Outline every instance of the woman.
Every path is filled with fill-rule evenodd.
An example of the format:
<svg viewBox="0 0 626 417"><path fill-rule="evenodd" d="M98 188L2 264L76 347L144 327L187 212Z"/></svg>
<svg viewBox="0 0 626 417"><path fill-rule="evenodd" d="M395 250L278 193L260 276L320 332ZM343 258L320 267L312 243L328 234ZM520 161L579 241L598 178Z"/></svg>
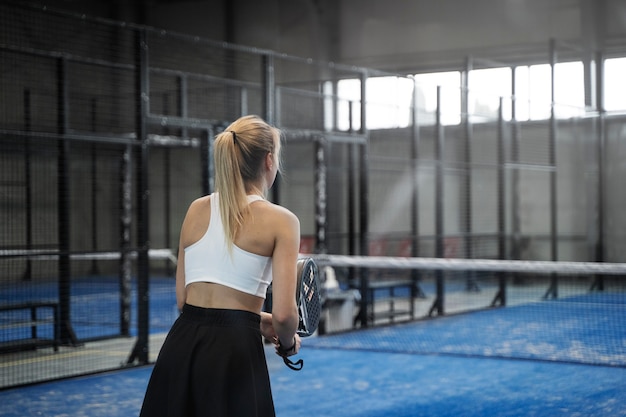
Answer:
<svg viewBox="0 0 626 417"><path fill-rule="evenodd" d="M296 355L300 347L300 338L296 333L298 316L295 299L296 269L300 236L300 224L296 216L286 209L265 200L264 196L273 183L279 169L281 132L255 116L246 116L237 120L215 138L216 193L195 200L190 206L181 229L176 280L177 305L182 312L167 336L154 367L140 416L213 416L246 417L275 415L266 360L261 335L275 344L277 353L282 356ZM272 282L272 313L261 312L268 285Z"/></svg>

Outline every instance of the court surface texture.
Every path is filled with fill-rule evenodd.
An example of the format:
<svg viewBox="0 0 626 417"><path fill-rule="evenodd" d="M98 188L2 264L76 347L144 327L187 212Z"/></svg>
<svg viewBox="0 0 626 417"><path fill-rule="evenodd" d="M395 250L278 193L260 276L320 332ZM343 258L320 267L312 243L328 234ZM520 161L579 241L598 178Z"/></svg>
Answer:
<svg viewBox="0 0 626 417"><path fill-rule="evenodd" d="M600 311L576 311L577 300L563 307L567 319L584 320L586 324L569 334L561 316L549 325L563 328L557 338L546 339L538 329L541 323L531 323L545 303L502 309L493 309L460 315L304 339L299 358L304 359L304 370L297 372L288 369L268 345L266 352L277 414L281 417L327 416L331 417L488 416L626 416L626 359L622 345L626 337L619 324L615 324L614 339L603 345L617 345L619 350L613 351L597 346L588 330L606 315ZM0 417L39 416L134 416L138 414L152 366L141 367L0 391ZM595 356L594 363L581 363L576 355ZM486 332L467 331L482 327Z"/></svg>

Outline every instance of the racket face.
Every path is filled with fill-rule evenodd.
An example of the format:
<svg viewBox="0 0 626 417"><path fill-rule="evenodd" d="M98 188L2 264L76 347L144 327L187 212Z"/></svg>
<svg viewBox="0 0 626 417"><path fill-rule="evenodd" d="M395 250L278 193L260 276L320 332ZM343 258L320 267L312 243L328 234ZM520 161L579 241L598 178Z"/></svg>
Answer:
<svg viewBox="0 0 626 417"><path fill-rule="evenodd" d="M312 258L304 258L298 260L298 283L296 295L296 299L299 315L299 319L298 334L302 337L311 336L317 329L321 312L321 299L318 267Z"/></svg>

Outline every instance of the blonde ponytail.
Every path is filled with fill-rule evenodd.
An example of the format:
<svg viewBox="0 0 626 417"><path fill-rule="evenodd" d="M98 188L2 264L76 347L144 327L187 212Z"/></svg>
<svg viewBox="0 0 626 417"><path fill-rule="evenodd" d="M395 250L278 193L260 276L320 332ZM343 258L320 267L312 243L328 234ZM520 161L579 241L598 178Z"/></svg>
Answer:
<svg viewBox="0 0 626 417"><path fill-rule="evenodd" d="M231 124L226 130L216 136L214 152L215 166L215 182L216 190L219 194L219 207L228 244L231 248L234 240L248 210L247 193L254 191L247 189L251 183L259 179L263 174L264 161L267 153L272 152L278 154L280 150L280 131L269 125L257 116L244 116Z"/></svg>

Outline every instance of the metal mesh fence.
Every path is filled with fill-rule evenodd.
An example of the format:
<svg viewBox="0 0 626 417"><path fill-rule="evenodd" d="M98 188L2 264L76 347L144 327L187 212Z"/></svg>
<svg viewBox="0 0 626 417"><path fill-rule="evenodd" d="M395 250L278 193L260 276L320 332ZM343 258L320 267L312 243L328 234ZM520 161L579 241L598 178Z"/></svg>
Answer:
<svg viewBox="0 0 626 417"><path fill-rule="evenodd" d="M285 170L270 197L291 210L302 220L302 252L462 258L565 259L590 260L600 238L596 185L604 175L598 160L598 124L605 122L596 118L518 123L484 108L467 113L458 110L426 109L410 77L310 60L156 29L61 12L45 7L5 1L0 6L0 220L4 224L0 240L0 363L3 370L0 388L146 363L154 359L166 330L175 318L174 274L180 224L190 201L213 190L212 138L241 114L259 114L285 132ZM393 94L413 97L405 104L368 100L364 84L394 78ZM610 232L607 254L620 253L620 232ZM357 94L343 94L339 84L346 80L356 85ZM358 290L357 275L348 270L345 285ZM620 160L611 158L610 174L624 172ZM611 194L609 212L617 212L621 197ZM616 120L607 131L619 136L624 121ZM581 199L580 183L586 191Z"/></svg>

